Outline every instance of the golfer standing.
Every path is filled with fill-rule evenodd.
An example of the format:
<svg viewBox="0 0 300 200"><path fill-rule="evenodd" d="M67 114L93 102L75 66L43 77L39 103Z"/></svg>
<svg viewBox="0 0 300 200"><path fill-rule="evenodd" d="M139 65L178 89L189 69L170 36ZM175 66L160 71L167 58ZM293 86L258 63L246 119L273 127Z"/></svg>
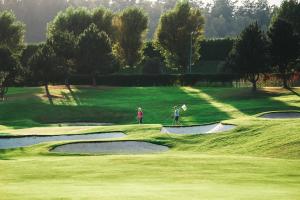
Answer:
<svg viewBox="0 0 300 200"><path fill-rule="evenodd" d="M174 108L174 119L175 125L179 125L180 110L176 105Z"/></svg>
<svg viewBox="0 0 300 200"><path fill-rule="evenodd" d="M143 113L142 108L139 107L138 110L137 115L138 123L141 124L143 123Z"/></svg>

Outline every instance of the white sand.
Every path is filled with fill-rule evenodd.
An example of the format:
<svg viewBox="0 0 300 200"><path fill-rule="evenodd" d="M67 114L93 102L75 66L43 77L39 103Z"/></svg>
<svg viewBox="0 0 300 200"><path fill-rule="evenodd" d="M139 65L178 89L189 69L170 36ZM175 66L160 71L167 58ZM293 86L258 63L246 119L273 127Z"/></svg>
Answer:
<svg viewBox="0 0 300 200"><path fill-rule="evenodd" d="M101 133L70 135L66 135L46 136L34 136L14 137L8 137L10 138L4 137L0 137L0 149L7 149L21 147L29 146L45 142L59 141L80 140L85 140L104 139L117 138L121 138L127 136L123 133L119 132L113 132L111 133Z"/></svg>
<svg viewBox="0 0 300 200"><path fill-rule="evenodd" d="M185 134L206 134L223 132L228 131L236 127L237 126L231 125L227 125L219 123L214 123L216 124L202 125L198 126L182 127L163 127L161 131L162 133Z"/></svg>
<svg viewBox="0 0 300 200"><path fill-rule="evenodd" d="M86 142L72 143L58 146L50 151L53 151L51 152L65 153L69 153L90 154L125 154L136 154L157 153L167 151L169 148L165 146L153 144L152 143L136 141L116 141L114 142Z"/></svg>
<svg viewBox="0 0 300 200"><path fill-rule="evenodd" d="M264 114L260 116L261 118L276 119L283 119L296 118L300 118L300 112L273 112L275 113L270 113Z"/></svg>

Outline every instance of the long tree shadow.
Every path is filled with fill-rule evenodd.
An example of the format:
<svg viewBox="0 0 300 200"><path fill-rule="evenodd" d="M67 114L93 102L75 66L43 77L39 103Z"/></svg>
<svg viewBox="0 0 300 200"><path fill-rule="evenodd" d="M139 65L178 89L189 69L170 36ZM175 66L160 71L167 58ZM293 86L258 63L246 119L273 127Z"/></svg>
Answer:
<svg viewBox="0 0 300 200"><path fill-rule="evenodd" d="M299 98L300 96L300 95L295 89L291 88L288 89L288 90L293 93L293 94L298 96Z"/></svg>
<svg viewBox="0 0 300 200"><path fill-rule="evenodd" d="M23 123L23 127L37 126L33 123L50 123L73 122L92 122L105 123L128 124L136 123L136 107L142 107L144 112L144 120L146 124L172 124L173 120L173 107L176 105L180 106L186 104L189 109L185 112L181 111L181 120L182 124L186 125L203 123L219 121L233 118L228 113L205 98L190 94L179 87L162 87L142 88L87 88L77 88L76 94L82 105L78 106L73 104L57 104L53 106L47 103L42 98L36 98L36 95L29 99L17 99L13 102L4 106L0 106L0 122L9 126L16 127L17 121L19 125Z"/></svg>
<svg viewBox="0 0 300 200"><path fill-rule="evenodd" d="M66 86L69 91L69 92L76 103L77 105L81 105L81 103L80 99L77 94L73 91L71 86L69 84L67 85Z"/></svg>
<svg viewBox="0 0 300 200"><path fill-rule="evenodd" d="M286 99L287 95L294 95L294 93L285 93L287 92L280 89L269 89L259 90L255 93L251 92L249 88L235 88L209 89L205 88L201 90L201 91L217 101L221 101L224 105L228 105L231 107L235 108L236 112L239 112L246 115L253 115L258 113L271 111L290 110L298 110L300 107L300 100L299 102L293 97L289 97L292 99Z"/></svg>

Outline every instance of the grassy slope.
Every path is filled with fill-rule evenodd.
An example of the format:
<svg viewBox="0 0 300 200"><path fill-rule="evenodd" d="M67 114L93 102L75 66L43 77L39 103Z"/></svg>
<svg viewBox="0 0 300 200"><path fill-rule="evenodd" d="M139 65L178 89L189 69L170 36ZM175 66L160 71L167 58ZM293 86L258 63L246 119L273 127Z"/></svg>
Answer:
<svg viewBox="0 0 300 200"><path fill-rule="evenodd" d="M103 131L123 131L128 135L127 139L135 139L149 141L170 146L171 150L167 153L150 155L70 156L59 156L48 153L48 148L57 143L42 144L31 147L5 151L0 151L0 194L7 199L151 199L300 199L300 135L299 120L268 120L255 118L251 115L261 112L272 110L297 110L300 105L299 96L287 91L275 89L262 90L256 98L244 89L216 88L195 89L187 88L122 88L82 89L74 90L80 102L80 107L72 99L60 98L54 100L54 106L49 105L46 99L42 98L40 94L40 89L24 90L13 90L15 97L19 95L25 96L23 100L10 98L4 105L0 105L1 113L16 109L18 104L26 104L33 112L28 113L23 110L18 110L19 115L11 112L5 120L5 126L0 127L0 132L7 134L28 134L37 129L37 132L49 134L80 133ZM109 117L118 116L125 116L116 119L121 123L134 122L133 117L127 120L139 102L143 102L147 121L151 123L171 123L163 117L170 114L169 109L175 102L179 104L186 103L189 108L183 119L185 124L199 123L222 120L239 126L231 132L219 134L191 136L163 135L159 133L160 125L132 125L105 127L88 127L84 128L70 127L59 129L51 127L12 130L17 127L11 121L19 121L18 126L33 126L33 123L52 122L57 114L64 120L87 121L86 116L90 116L89 120L96 121L104 119L103 113L110 113ZM47 109L48 115L41 120L42 111L34 110L34 106L40 106ZM78 107L85 111L89 107L91 113L83 113L76 115ZM58 89L52 90L55 95L60 96L64 90ZM31 105L34 100L41 105Z"/></svg>

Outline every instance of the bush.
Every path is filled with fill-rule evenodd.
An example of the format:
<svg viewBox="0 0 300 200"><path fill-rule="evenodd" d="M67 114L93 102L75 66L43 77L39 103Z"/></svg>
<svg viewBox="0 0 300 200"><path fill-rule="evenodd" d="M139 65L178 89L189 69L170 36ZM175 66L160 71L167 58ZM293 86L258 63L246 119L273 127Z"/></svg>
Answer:
<svg viewBox="0 0 300 200"><path fill-rule="evenodd" d="M156 57L151 57L153 58L147 57L145 58L144 58L141 64L143 68L142 67L143 73L144 74L161 74L163 71L163 65L164 67L163 63L162 63L160 58Z"/></svg>
<svg viewBox="0 0 300 200"><path fill-rule="evenodd" d="M97 76L97 82L99 85L114 86L127 86L131 87L138 86L172 86L176 85L187 86L192 86L200 82L205 82L207 85L215 83L218 83L218 85L230 85L233 81L238 79L237 75L231 74L192 74L178 75L174 74L170 75L165 74L157 75L152 75L149 74L145 75L117 75ZM70 83L74 85L83 85L90 84L89 76L81 75L71 76Z"/></svg>

